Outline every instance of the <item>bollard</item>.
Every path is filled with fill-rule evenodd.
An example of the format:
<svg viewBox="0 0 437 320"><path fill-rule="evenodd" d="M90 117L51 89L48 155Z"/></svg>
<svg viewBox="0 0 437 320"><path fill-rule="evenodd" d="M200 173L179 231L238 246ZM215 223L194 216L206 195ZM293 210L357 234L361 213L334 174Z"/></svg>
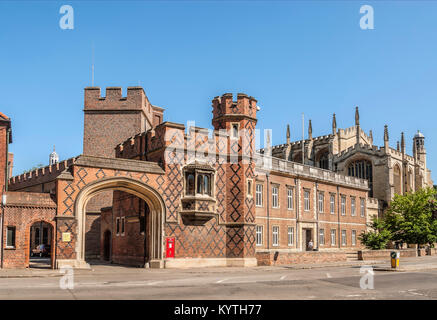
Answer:
<svg viewBox="0 0 437 320"><path fill-rule="evenodd" d="M394 251L392 252L391 253L391 267L394 268L394 269L399 267L399 264L400 252L396 252Z"/></svg>

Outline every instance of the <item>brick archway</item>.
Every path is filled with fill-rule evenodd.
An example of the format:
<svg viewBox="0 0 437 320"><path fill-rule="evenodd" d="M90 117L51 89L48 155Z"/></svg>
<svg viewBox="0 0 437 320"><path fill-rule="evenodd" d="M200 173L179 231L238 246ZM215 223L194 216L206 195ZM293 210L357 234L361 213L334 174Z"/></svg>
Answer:
<svg viewBox="0 0 437 320"><path fill-rule="evenodd" d="M79 192L75 198L74 211L74 217L76 222L75 247L75 259L58 259L56 263L57 267L68 265L75 267L85 268L89 267L85 260L85 211L88 201L97 194L110 190L113 191L123 191L134 195L142 199L148 204L151 214L151 218L149 227L151 236L149 247L150 256L150 267L162 267L163 263L163 225L165 214L165 206L161 196L155 189L136 179L119 176L115 177L104 178L90 183Z"/></svg>
<svg viewBox="0 0 437 320"><path fill-rule="evenodd" d="M25 241L24 245L25 251L25 264L26 268L28 268L30 264L30 249L31 251L30 243L31 239L30 238L30 230L32 226L36 223L41 222L45 223L50 226L51 230L50 250L51 250L50 254L50 258L51 268L54 268L55 264L55 257L56 253L55 246L56 248L55 237L56 239L55 230L56 230L54 222L43 219L39 218L41 219L36 219L32 220L29 224L26 225L25 234Z"/></svg>

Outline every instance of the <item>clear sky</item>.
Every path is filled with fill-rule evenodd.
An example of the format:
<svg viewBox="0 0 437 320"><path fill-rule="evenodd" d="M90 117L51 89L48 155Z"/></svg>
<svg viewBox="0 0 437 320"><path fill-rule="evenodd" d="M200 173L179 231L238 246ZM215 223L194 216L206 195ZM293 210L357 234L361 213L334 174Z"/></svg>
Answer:
<svg viewBox="0 0 437 320"><path fill-rule="evenodd" d="M14 175L39 164L46 165L54 144L62 160L82 153L83 107L83 88L91 85L92 46L95 48L95 85L100 87L115 86L125 87L142 85L153 104L166 108L165 120L182 123L192 120L200 127L211 127L211 101L213 97L228 92L244 92L257 98L260 106L258 128L273 128L273 144L285 142L286 124L291 124L292 140L301 139L301 113L312 119L314 136L331 133L332 112L336 112L338 127L345 128L354 125L354 106L360 106L361 126L367 132L372 128L375 144L382 145L384 123L389 125L390 146L395 147L401 131L405 132L408 153L412 153L412 137L418 128L424 133L429 165L435 179L437 152L436 108L437 96L437 1L390 1L386 2L352 1L281 1L275 2L253 1L175 1L142 1L122 2L112 1L80 2L0 1L0 111L12 118L14 140L10 149L15 155ZM74 8L74 30L62 30L59 26L60 8L65 3ZM365 3L374 7L374 30L361 30L360 25L360 8Z"/></svg>

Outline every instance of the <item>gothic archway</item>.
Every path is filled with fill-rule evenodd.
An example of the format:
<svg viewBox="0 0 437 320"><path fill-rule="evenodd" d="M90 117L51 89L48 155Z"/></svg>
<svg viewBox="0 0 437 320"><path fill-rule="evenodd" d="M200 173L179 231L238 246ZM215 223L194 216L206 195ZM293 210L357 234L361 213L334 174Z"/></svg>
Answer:
<svg viewBox="0 0 437 320"><path fill-rule="evenodd" d="M148 250L150 254L150 267L161 267L163 258L163 225L165 214L165 208L163 200L156 190L140 181L125 177L112 177L99 180L89 184L78 193L75 203L74 211L77 224L77 238L75 247L76 257L76 265L81 266L87 265L85 261L85 220L86 206L89 200L99 193L110 190L117 190L132 194L140 198L146 202L150 210L150 222L149 226L150 238Z"/></svg>

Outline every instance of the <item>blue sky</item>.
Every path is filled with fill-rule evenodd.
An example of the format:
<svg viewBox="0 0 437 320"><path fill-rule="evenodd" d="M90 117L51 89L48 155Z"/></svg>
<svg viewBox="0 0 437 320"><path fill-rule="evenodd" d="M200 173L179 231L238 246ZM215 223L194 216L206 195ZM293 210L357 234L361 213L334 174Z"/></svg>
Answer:
<svg viewBox="0 0 437 320"><path fill-rule="evenodd" d="M402 130L406 133L407 151L411 154L412 137L418 128L425 134L429 167L436 172L437 144L436 118L437 84L437 1L390 1L386 2L352 1L281 1L275 2L253 1L176 1L141 1L123 2L111 1L81 2L0 1L0 111L12 118L14 141L10 149L15 155L14 175L38 164L46 164L54 144L62 160L82 153L83 105L83 88L91 84L92 45L95 49L95 85L100 87L115 86L125 87L142 85L153 104L166 108L165 120L183 123L194 119L200 127L211 127L211 99L226 92L244 92L257 98L262 109L259 115L259 129L273 128L273 144L284 143L287 123L291 124L292 139L301 139L301 112L313 122L313 135L330 134L332 113L336 112L338 127L348 127L354 124L354 106L360 106L361 126L367 132L372 128L375 144L382 145L384 123L389 125L390 143L394 148ZM74 7L74 30L62 30L59 26L59 9L64 3ZM375 30L360 30L360 6L369 3L374 8Z"/></svg>

